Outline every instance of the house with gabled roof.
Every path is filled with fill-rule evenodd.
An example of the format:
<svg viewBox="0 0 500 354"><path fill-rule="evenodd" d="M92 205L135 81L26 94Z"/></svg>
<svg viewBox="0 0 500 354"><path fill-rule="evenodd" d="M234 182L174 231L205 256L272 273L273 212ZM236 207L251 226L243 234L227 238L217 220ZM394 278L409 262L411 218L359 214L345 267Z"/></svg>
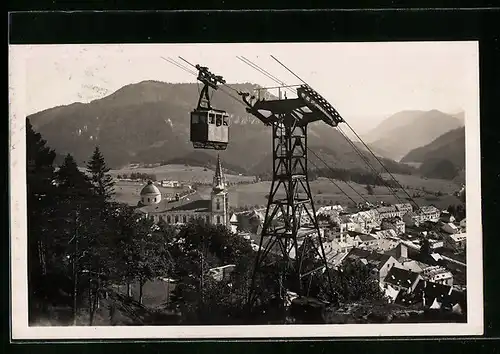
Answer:
<svg viewBox="0 0 500 354"><path fill-rule="evenodd" d="M447 210L443 210L442 212L441 210L440 218L439 218L441 222L446 223L452 223L456 221L455 217L448 211Z"/></svg>
<svg viewBox="0 0 500 354"><path fill-rule="evenodd" d="M451 286L453 285L453 275L450 271L445 268L441 266L430 266L422 270L422 275L423 279L435 283Z"/></svg>
<svg viewBox="0 0 500 354"><path fill-rule="evenodd" d="M394 230L397 236L398 235L404 234L406 230L405 226L406 226L404 222L398 217L394 217L396 218L389 218L382 220L381 225L381 229L384 230Z"/></svg>
<svg viewBox="0 0 500 354"><path fill-rule="evenodd" d="M371 269L372 274L377 277L382 282L390 270L390 269L397 265L400 266L399 262L392 256L366 250L358 248L353 248L347 255L343 260L346 261L359 262L367 266Z"/></svg>
<svg viewBox="0 0 500 354"><path fill-rule="evenodd" d="M392 267L385 277L384 282L387 285L397 290L402 290L403 292L410 293L414 291L418 283L422 279L419 274L399 267Z"/></svg>
<svg viewBox="0 0 500 354"><path fill-rule="evenodd" d="M378 207L375 209L379 216L379 219L382 220L388 218L392 218L400 215L400 214L397 209L394 205L389 205L387 206L382 206Z"/></svg>
<svg viewBox="0 0 500 354"><path fill-rule="evenodd" d="M412 207L411 203L398 203L394 205L398 213L398 217L402 218L407 212L413 211L413 207Z"/></svg>
<svg viewBox="0 0 500 354"><path fill-rule="evenodd" d="M465 249L467 239L465 231L461 233L458 233L447 235L444 242L445 246L453 250Z"/></svg>
<svg viewBox="0 0 500 354"><path fill-rule="evenodd" d="M452 286L436 283L428 281L421 279L415 288L414 293L415 297L420 298L424 307L434 309L441 309L443 305L447 306L451 308L458 303L462 303L462 308L465 298L462 299L461 296L465 293L454 290Z"/></svg>
<svg viewBox="0 0 500 354"><path fill-rule="evenodd" d="M378 242L378 238L368 234L352 231L350 231L349 234L353 239L354 241L354 245L361 248L364 247L370 247L375 246Z"/></svg>

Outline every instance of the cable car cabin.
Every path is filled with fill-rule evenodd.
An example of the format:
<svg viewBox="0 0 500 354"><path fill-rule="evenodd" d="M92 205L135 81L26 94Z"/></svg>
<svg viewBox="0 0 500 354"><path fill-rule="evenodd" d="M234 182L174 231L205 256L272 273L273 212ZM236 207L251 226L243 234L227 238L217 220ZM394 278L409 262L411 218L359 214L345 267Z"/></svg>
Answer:
<svg viewBox="0 0 500 354"><path fill-rule="evenodd" d="M229 115L224 111L213 109L196 109L191 112L191 119L190 138L194 148L225 150L227 147L229 135L229 128L228 119Z"/></svg>

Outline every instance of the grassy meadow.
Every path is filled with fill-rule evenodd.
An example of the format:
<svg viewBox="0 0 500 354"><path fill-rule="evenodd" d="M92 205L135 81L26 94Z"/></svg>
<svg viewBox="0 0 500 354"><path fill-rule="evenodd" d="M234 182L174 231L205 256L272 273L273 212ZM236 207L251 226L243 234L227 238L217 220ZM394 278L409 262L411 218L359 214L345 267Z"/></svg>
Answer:
<svg viewBox="0 0 500 354"><path fill-rule="evenodd" d="M344 195L343 191L357 202L363 202L363 200L353 189L363 196L367 200L371 202L382 201L389 203L397 203L398 201L388 189L384 186L377 186L373 187L373 195L369 195L364 185L357 184L353 182L348 183L340 181L335 181L336 185L326 178L320 178L309 183L315 201L318 205L335 203L344 204L352 203L349 198ZM458 186L449 181L436 179L424 179L417 176L397 175L393 175L403 186L418 205L428 205L433 204L440 208L446 208L448 205L458 203L458 199L452 194L457 190ZM266 205L267 202L266 195L269 194L271 183L266 181L252 184L232 186L229 188L231 195L237 198L236 206L259 205ZM397 194L400 199L405 201L406 195L403 191L399 190ZM438 197L433 194L439 191L444 194ZM412 197L415 192L419 193L421 197ZM422 192L421 188L423 188L428 192Z"/></svg>
<svg viewBox="0 0 500 354"><path fill-rule="evenodd" d="M117 170L111 170L110 173L114 176L126 174L129 175L134 172L137 173L143 173L155 175L158 180L175 180L187 183L211 183L214 175L214 170L196 166L172 165L164 165L162 166L147 168L125 168ZM242 181L253 181L255 177L249 176L242 176L226 174L226 180L231 183L236 183Z"/></svg>
<svg viewBox="0 0 500 354"><path fill-rule="evenodd" d="M341 192L341 189L357 202L364 201L353 189L370 202L383 201L389 203L399 202L385 186L373 186L373 195L369 195L364 185L350 182L335 181L337 187L329 180L325 178L320 178L310 183L314 199L318 206L332 203L348 204L352 201ZM448 205L458 203L458 199L453 194L460 187L452 181L437 179L429 179L418 176L396 174L395 177L419 205L428 205L433 204L440 208L446 208ZM213 170L200 167L177 165L167 165L151 168L128 168L110 171L113 176L135 172L154 174L158 180L175 180L187 183L212 183L214 174ZM229 188L229 201L231 207L264 206L268 203L266 197L269 193L271 182L268 181L248 184L234 184L240 182L251 182L255 179L250 176L226 175L226 180L231 184ZM144 183L117 181L115 188L115 200L132 205L136 205L139 199L139 195ZM157 187L165 194L179 193L182 189ZM198 191L204 196L208 198L210 193L210 186L201 186ZM407 195L400 190L396 193L401 200L406 201ZM435 192L442 192L442 196L436 196ZM414 197L415 193L419 193L420 197ZM389 179L389 175L383 175L384 178Z"/></svg>

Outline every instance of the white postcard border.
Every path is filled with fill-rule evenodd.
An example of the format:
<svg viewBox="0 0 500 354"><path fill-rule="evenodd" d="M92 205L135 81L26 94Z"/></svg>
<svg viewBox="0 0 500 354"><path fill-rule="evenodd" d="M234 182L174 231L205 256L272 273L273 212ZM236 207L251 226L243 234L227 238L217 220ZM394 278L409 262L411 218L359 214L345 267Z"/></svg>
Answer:
<svg viewBox="0 0 500 354"><path fill-rule="evenodd" d="M77 339L183 339L206 338L337 337L379 337L422 336L466 336L483 334L483 303L481 194L479 107L479 50L477 41L463 43L475 46L477 55L477 105L474 112L466 112L466 181L467 225L467 298L468 304L467 323L375 324L307 325L225 326L168 326L50 327L28 327L28 318L27 263L26 166L25 94L27 46L17 45L9 47L9 130L10 171L11 253L11 338L16 340L33 339L56 339L60 340ZM155 46L143 44L137 46ZM260 44L245 44L248 46Z"/></svg>

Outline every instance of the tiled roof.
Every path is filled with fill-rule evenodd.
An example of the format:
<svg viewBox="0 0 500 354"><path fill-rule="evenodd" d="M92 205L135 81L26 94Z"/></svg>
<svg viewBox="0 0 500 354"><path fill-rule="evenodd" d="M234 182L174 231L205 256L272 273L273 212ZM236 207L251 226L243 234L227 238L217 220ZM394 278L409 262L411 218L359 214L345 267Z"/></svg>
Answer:
<svg viewBox="0 0 500 354"><path fill-rule="evenodd" d="M202 198L200 194L195 193L180 199L181 200L175 201L163 200L159 202L161 203L144 206L139 208L139 211L146 213L160 213L170 211L193 211L202 212L209 211L211 201Z"/></svg>
<svg viewBox="0 0 500 354"><path fill-rule="evenodd" d="M357 235L363 242L372 241L376 240L377 238L371 235L367 234L364 234L362 233Z"/></svg>
<svg viewBox="0 0 500 354"><path fill-rule="evenodd" d="M411 210L413 209L411 204L409 203L399 203L394 205L395 206L397 210L402 211L410 209Z"/></svg>
<svg viewBox="0 0 500 354"><path fill-rule="evenodd" d="M376 210L378 213L395 212L396 212L396 207L394 206L383 206L376 208Z"/></svg>
<svg viewBox="0 0 500 354"><path fill-rule="evenodd" d="M407 288L412 286L418 277L419 275L418 273L399 268L393 266L385 278L385 282L390 284Z"/></svg>
<svg viewBox="0 0 500 354"><path fill-rule="evenodd" d="M439 266L430 266L423 270L425 276L431 278L435 276L443 274L447 274L447 273L451 274L451 272L443 267Z"/></svg>
<svg viewBox="0 0 500 354"><path fill-rule="evenodd" d="M353 248L346 257L346 259L353 260L361 260L365 259L370 265L379 269L388 261L391 256L382 254L376 252L372 252L358 248Z"/></svg>
<svg viewBox="0 0 500 354"><path fill-rule="evenodd" d="M342 223L348 223L352 222L351 216L349 215L340 215L339 218Z"/></svg>
<svg viewBox="0 0 500 354"><path fill-rule="evenodd" d="M400 223L402 222L400 218L397 216L393 216L395 217L386 218L382 221L388 223L392 223L397 224L395 223Z"/></svg>
<svg viewBox="0 0 500 354"><path fill-rule="evenodd" d="M423 206L419 208L422 213L438 213L440 212L439 209L433 206Z"/></svg>
<svg viewBox="0 0 500 354"><path fill-rule="evenodd" d="M452 287L447 285L440 284L424 280L420 280L416 287L414 291L415 294L425 295L426 301L428 304L433 303L434 299L438 299L438 302L442 302L442 301L446 296L450 295L452 291Z"/></svg>
<svg viewBox="0 0 500 354"><path fill-rule="evenodd" d="M389 229L385 230L375 231L375 235L378 237L383 238L393 238L397 237L396 231L395 231L392 229Z"/></svg>
<svg viewBox="0 0 500 354"><path fill-rule="evenodd" d="M454 234L448 236L451 237L455 242L460 241L466 239L466 233L458 233Z"/></svg>

